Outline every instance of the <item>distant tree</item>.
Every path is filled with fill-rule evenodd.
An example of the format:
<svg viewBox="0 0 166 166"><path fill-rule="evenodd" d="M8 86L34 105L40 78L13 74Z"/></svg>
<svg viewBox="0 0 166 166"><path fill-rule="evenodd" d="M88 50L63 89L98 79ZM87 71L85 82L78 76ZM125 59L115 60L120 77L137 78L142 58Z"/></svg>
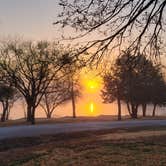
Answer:
<svg viewBox="0 0 166 166"><path fill-rule="evenodd" d="M151 101L153 105L153 109L152 114L153 118L156 114L156 107L159 106L165 106L166 104L166 83L162 74L161 71L160 67L158 68L159 72L158 72L159 74L155 77L154 78L152 82L153 84L153 88L151 90Z"/></svg>
<svg viewBox="0 0 166 166"><path fill-rule="evenodd" d="M128 41L128 47L125 49L130 49L136 52L150 52L150 55L156 55L160 54L161 43L165 40L163 35L166 25L164 20L166 13L165 14L166 4L166 0L102 0L60 0L59 6L62 6L63 11L59 15L59 20L53 24L58 24L62 25L62 28L69 26L76 29L79 34L78 36L73 36L73 39L79 37L89 36L93 36L94 40L90 39L86 46L81 50L82 52L89 49L92 50L91 48L95 49L93 56L95 57L97 56L102 57L103 53L106 53L111 50L115 48L119 47L119 51Z"/></svg>
<svg viewBox="0 0 166 166"><path fill-rule="evenodd" d="M69 90L71 102L72 102L73 118L76 118L76 99L81 96L81 87L79 81L79 74L81 70L85 65L85 62L82 57L81 59L77 57L76 57L74 53L72 53L72 49L70 52L69 50L64 54L63 55L61 61L62 64L66 64L64 65L63 66L63 72L66 73L67 77L68 84L70 85Z"/></svg>
<svg viewBox="0 0 166 166"><path fill-rule="evenodd" d="M104 103L111 103L117 100L118 112L118 120L121 120L121 101L123 97L122 83L122 79L120 79L121 71L119 71L117 66L113 66L115 67L112 67L110 71L104 74L103 78L104 86L103 90L100 92L102 92L102 96Z"/></svg>
<svg viewBox="0 0 166 166"><path fill-rule="evenodd" d="M6 116L6 120L9 120L11 110L15 103L16 102L22 98L21 94L15 89L14 88L14 93L13 97L9 100L9 106L8 111Z"/></svg>
<svg viewBox="0 0 166 166"><path fill-rule="evenodd" d="M15 95L16 94L16 90L12 87L4 85L1 85L0 88L0 101L2 104L2 106L3 110L2 108L1 122L3 122L7 120L8 120L9 115L10 111L11 108L14 102L17 98Z"/></svg>
<svg viewBox="0 0 166 166"><path fill-rule="evenodd" d="M120 59L121 61L119 64L121 65L123 72L124 75L122 76L124 85L124 100L127 104L127 107L132 118L137 118L138 108L139 105L142 105L142 108L143 116L146 116L146 105L152 103L152 98L157 94L152 93L152 92L156 85L155 86L155 81L158 81L162 79L162 77L157 65L155 65L148 59L144 56L140 54L134 56L129 53L126 53L128 54L124 54Z"/></svg>
<svg viewBox="0 0 166 166"><path fill-rule="evenodd" d="M1 72L5 73L6 80L16 88L24 98L26 102L27 108L27 121L29 121L33 124L35 124L35 111L52 80L56 77L57 79L60 75L61 77L60 70L62 67L59 61L61 55L61 51L59 50L57 45L46 42L39 42L35 43L29 42L11 42L7 43L3 43L1 46L0 63L0 68Z"/></svg>
<svg viewBox="0 0 166 166"><path fill-rule="evenodd" d="M70 86L68 80L66 80L66 76L60 80L56 80L52 81L52 82L47 89L44 94L40 103L40 105L44 110L48 119L50 119L51 118L53 113L58 106L65 103L66 102L70 100L71 100L71 96L70 91L69 92Z"/></svg>
<svg viewBox="0 0 166 166"><path fill-rule="evenodd" d="M153 89L157 89L156 84L157 86L156 82L160 83L159 87L160 86L162 81L162 87L164 87L165 82L164 84L163 78L157 66L153 65L153 63L144 56L140 54L139 54L135 56L131 55L130 52L126 52L121 56L117 59L113 67L113 70L110 71L111 74L106 74L106 80L104 77L104 86L105 90L103 91L104 99L104 100L108 102L113 101L116 99L126 102L129 113L132 118L137 118L138 110L139 105L142 105L143 110L143 116L146 116L146 105L151 103L155 101L157 102L157 101L162 104L165 100L164 97L157 100L157 98L162 94L161 90L156 90L158 91L153 92ZM120 95L117 94L118 90ZM165 92L163 88L162 88L164 93ZM117 90L117 87L121 87L119 88Z"/></svg>

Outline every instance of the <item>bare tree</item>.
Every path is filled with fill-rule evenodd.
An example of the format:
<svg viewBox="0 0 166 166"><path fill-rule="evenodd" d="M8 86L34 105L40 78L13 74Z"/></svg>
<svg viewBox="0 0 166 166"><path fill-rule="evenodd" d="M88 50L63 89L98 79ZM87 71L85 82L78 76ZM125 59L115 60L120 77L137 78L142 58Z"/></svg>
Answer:
<svg viewBox="0 0 166 166"><path fill-rule="evenodd" d="M61 59L61 63L66 65L63 65L63 71L67 77L68 82L70 86L69 88L70 98L72 103L73 117L74 118L76 118L76 99L81 96L81 87L79 81L79 73L81 69L85 66L85 60L84 62L83 58L80 58L73 56L76 55L68 50L65 54L64 53Z"/></svg>
<svg viewBox="0 0 166 166"><path fill-rule="evenodd" d="M35 43L29 42L10 42L6 44L3 44L1 48L0 63L0 67L1 71L5 73L6 79L11 84L22 94L26 102L27 106L27 121L29 121L33 124L35 124L35 111L52 80L53 80L56 75L60 76L59 71L60 73L61 65L59 62L60 55L60 51L52 44L45 42L39 42Z"/></svg>
<svg viewBox="0 0 166 166"><path fill-rule="evenodd" d="M160 54L160 49L163 42L163 35L166 23L164 19L166 15L165 11L166 7L166 0L76 0L60 0L59 6L62 6L63 10L59 15L59 20L53 24L60 24L63 28L69 26L77 30L78 36L72 36L72 40L79 37L90 36L95 40L90 41L91 39L89 38L89 42L82 49L79 53L89 50L93 47L93 54L92 59L96 58L100 58L106 53L110 53L113 49L118 48L119 50L126 49L130 49L130 51L146 53L147 52L151 55L156 55Z"/></svg>
<svg viewBox="0 0 166 166"><path fill-rule="evenodd" d="M1 121L3 122L7 120L8 120L10 112L10 110L14 102L18 99L18 95L16 95L16 91L13 87L4 85L1 85L0 88L0 102L2 103L3 113L2 111Z"/></svg>
<svg viewBox="0 0 166 166"><path fill-rule="evenodd" d="M9 120L11 110L15 103L17 101L22 98L21 94L15 89L14 88L14 93L12 97L10 98L9 103L8 110L6 116L6 120Z"/></svg>
<svg viewBox="0 0 166 166"><path fill-rule="evenodd" d="M67 77L65 77L60 80L56 80L52 81L52 82L49 86L47 90L46 90L40 103L40 105L43 109L45 112L48 119L50 119L53 113L58 106L70 100L71 99L70 90L69 92L70 86L68 80L64 79Z"/></svg>

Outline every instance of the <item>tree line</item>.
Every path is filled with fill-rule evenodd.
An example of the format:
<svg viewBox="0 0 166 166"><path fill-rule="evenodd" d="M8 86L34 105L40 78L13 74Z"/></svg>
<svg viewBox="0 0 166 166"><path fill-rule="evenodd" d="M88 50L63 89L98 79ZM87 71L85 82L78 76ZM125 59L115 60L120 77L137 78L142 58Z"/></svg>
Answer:
<svg viewBox="0 0 166 166"><path fill-rule="evenodd" d="M63 47L55 43L51 43L43 41L39 42L25 42L27 41L20 42L12 41L1 44L0 55L0 102L2 103L3 111L1 117L2 122L8 119L10 110L12 104L17 99L22 98L25 102L27 107L26 116L28 122L35 124L35 118L36 108L40 105L44 110L47 116L47 118L51 118L53 111L61 104L70 100L72 101L73 111L73 117L76 117L75 108L75 99L79 94L79 90L77 87L78 83L76 77L77 77L75 73L79 71L83 62L79 59L73 55L73 50L68 51L64 50Z"/></svg>
<svg viewBox="0 0 166 166"><path fill-rule="evenodd" d="M56 43L51 43L43 41L39 42L28 42L24 41L20 42L10 42L2 43L0 50L0 100L2 108L1 122L8 120L11 108L16 100L23 100L26 104L26 121L35 124L35 118L36 108L39 106L45 111L47 118L51 118L53 113L59 105L63 104L66 102L71 101L73 112L73 118L76 118L76 98L81 96L81 90L79 82L79 73L83 67L87 66L86 61L82 58L75 56L77 51L75 50L64 49L64 47ZM153 104L153 116L155 116L156 106L164 106L166 103L166 85L162 71L162 66L158 63L154 63L144 55L140 54L135 55L128 51L119 56L109 70L102 71L103 83L102 96L104 103L111 103L117 100L118 110L118 119L121 120L121 103L126 103L129 115L133 118L138 118L138 108L142 106L142 115L146 117L147 107L148 104Z"/></svg>
<svg viewBox="0 0 166 166"><path fill-rule="evenodd" d="M155 64L145 56L141 54L133 55L129 52L125 52L116 59L115 63L111 66L110 70L106 71L103 76L104 87L102 91L102 97L105 103L111 103L117 100L118 110L118 119L121 120L121 102L126 103L129 115L133 118L138 118L138 107L142 106L142 114L144 118L146 116L147 108L148 103L153 105L153 116L155 116L156 106L165 106L166 102L166 83L162 71L162 67L160 63Z"/></svg>

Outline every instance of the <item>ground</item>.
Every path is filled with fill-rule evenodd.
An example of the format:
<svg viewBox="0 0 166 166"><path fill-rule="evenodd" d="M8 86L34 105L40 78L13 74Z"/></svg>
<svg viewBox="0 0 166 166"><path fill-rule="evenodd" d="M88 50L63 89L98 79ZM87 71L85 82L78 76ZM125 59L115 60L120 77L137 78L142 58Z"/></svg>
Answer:
<svg viewBox="0 0 166 166"><path fill-rule="evenodd" d="M128 165L135 166L139 165L154 166L166 165L166 126L158 127L143 127L123 128L107 130L86 132L80 132L47 136L28 138L6 139L0 141L0 156L1 166L17 166L21 165L28 166L34 166L38 165L45 166L84 166L88 165L95 166L108 166L112 165L115 166Z"/></svg>
<svg viewBox="0 0 166 166"><path fill-rule="evenodd" d="M70 123L85 122L107 121L117 121L117 116L109 115L99 115L101 116L91 117L93 116L89 117L88 116L84 117L80 117L80 116L76 118L69 117L55 118L50 119L40 118L36 118L36 125L41 124L49 124L66 123ZM2 123L1 121L0 123L0 127L17 126L27 125L31 125L31 123L27 123L25 119L20 119L16 120L10 120ZM144 117L141 116L137 118L141 120L166 120L166 116L158 116L154 117L150 116ZM122 121L129 120L131 120L131 117L129 116L123 116L122 119Z"/></svg>

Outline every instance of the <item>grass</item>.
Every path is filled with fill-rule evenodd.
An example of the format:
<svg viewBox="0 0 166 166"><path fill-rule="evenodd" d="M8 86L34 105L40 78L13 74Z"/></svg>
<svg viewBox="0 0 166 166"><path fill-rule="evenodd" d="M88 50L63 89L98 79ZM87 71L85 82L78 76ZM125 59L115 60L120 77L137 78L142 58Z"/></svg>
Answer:
<svg viewBox="0 0 166 166"><path fill-rule="evenodd" d="M116 129L100 131L86 132L81 132L66 134L61 134L50 136L44 136L32 138L23 138L8 140L4 140L0 142L0 156L1 166L35 166L40 165L47 166L64 166L73 165L90 166L88 165L97 166L106 166L115 165L119 166L123 165L135 166L139 165L154 166L162 166L166 165L166 132L165 134L166 127L138 127L136 128ZM102 139L109 135L110 139ZM128 137L129 134L132 134L132 138ZM118 134L122 137L117 137ZM155 135L156 132L160 134Z"/></svg>

